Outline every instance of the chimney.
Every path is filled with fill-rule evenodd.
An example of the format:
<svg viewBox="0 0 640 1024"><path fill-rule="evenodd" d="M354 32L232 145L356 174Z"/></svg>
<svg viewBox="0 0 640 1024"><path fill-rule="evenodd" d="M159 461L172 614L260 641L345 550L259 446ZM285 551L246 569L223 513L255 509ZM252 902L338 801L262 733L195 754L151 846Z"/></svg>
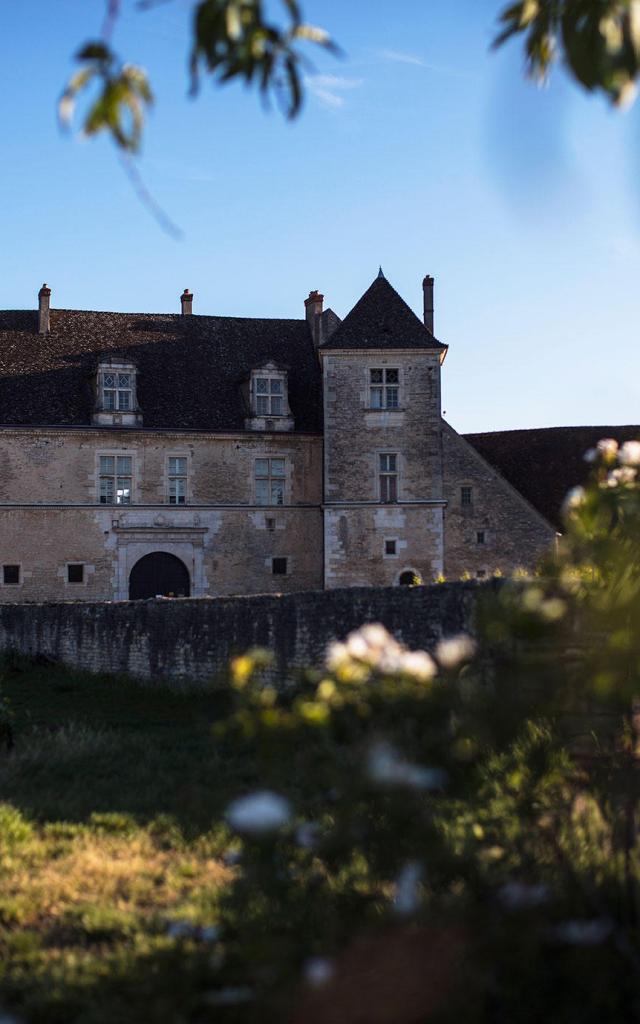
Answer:
<svg viewBox="0 0 640 1024"><path fill-rule="evenodd" d="M424 325L433 335L434 331L434 278L428 275L423 279L424 317Z"/></svg>
<svg viewBox="0 0 640 1024"><path fill-rule="evenodd" d="M182 315L192 315L193 294L189 292L189 288L185 288L180 297L181 305L181 311Z"/></svg>
<svg viewBox="0 0 640 1024"><path fill-rule="evenodd" d="M39 334L47 334L50 330L50 302L51 290L45 282L38 293L38 310L39 314L38 325L38 330Z"/></svg>
<svg viewBox="0 0 640 1024"><path fill-rule="evenodd" d="M317 349L320 343L321 325L320 317L323 311L324 295L320 294L317 290L312 290L304 303L306 320L310 327L315 348Z"/></svg>

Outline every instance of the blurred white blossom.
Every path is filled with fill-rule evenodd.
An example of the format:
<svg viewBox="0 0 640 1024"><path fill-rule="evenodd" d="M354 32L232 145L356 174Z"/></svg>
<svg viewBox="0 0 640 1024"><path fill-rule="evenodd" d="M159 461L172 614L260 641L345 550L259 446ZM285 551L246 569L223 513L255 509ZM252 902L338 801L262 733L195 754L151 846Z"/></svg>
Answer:
<svg viewBox="0 0 640 1024"><path fill-rule="evenodd" d="M607 481L608 487L615 487L621 484L630 484L636 482L636 470L630 465L625 465L617 468L608 473Z"/></svg>
<svg viewBox="0 0 640 1024"><path fill-rule="evenodd" d="M564 500L562 507L563 514L570 516L575 512L583 505L586 495L585 489L580 486L576 486L569 491Z"/></svg>
<svg viewBox="0 0 640 1024"><path fill-rule="evenodd" d="M306 961L303 966L303 975L306 981L311 985L315 987L320 987L328 983L334 975L334 969L333 962L329 959L325 957L313 957Z"/></svg>
<svg viewBox="0 0 640 1024"><path fill-rule="evenodd" d="M443 640L438 643L435 653L438 661L445 669L453 669L462 663L470 660L473 656L475 652L475 644L471 637L465 634L460 634Z"/></svg>
<svg viewBox="0 0 640 1024"><path fill-rule="evenodd" d="M387 785L401 785L426 791L443 789L448 779L443 769L433 768L428 768L413 764L401 758L395 749L389 743L379 742L371 748L367 761L367 775L372 781Z"/></svg>
<svg viewBox="0 0 640 1024"><path fill-rule="evenodd" d="M406 675L424 683L433 678L436 672L436 667L430 655L424 651L409 651L404 647L380 624L367 624L360 629L349 634L345 642L334 642L328 648L326 663L329 670L352 680L359 680L367 677L369 671L374 670L386 675Z"/></svg>
<svg viewBox="0 0 640 1024"><path fill-rule="evenodd" d="M395 912L401 915L410 915L418 909L420 902L420 885L423 874L423 868L419 861L409 861L402 869L396 881L393 905Z"/></svg>
<svg viewBox="0 0 640 1024"><path fill-rule="evenodd" d="M225 817L229 825L238 832L254 836L264 835L276 831L287 823L291 817L291 806L285 798L271 791L259 791L238 799L231 804L227 809Z"/></svg>
<svg viewBox="0 0 640 1024"><path fill-rule="evenodd" d="M600 456L606 461L612 461L616 458L618 451L618 442L608 437L597 442L597 450Z"/></svg>
<svg viewBox="0 0 640 1024"><path fill-rule="evenodd" d="M517 882L508 882L502 886L498 892L498 897L501 903L509 910L515 910L528 909L540 906L548 902L551 894L547 886L543 884L528 884Z"/></svg>
<svg viewBox="0 0 640 1024"><path fill-rule="evenodd" d="M640 465L640 441L627 441L622 446L618 454L618 460L621 465L626 466L636 466Z"/></svg>

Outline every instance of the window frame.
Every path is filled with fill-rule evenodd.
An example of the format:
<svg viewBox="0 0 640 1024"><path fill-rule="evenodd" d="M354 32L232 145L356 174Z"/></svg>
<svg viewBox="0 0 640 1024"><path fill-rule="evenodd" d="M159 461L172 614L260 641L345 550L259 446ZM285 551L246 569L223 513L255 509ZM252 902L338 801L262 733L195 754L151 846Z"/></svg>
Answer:
<svg viewBox="0 0 640 1024"><path fill-rule="evenodd" d="M474 501L473 486L466 484L464 485L460 485L460 508L466 510L474 508Z"/></svg>
<svg viewBox="0 0 640 1024"><path fill-rule="evenodd" d="M377 412L394 411L401 409L400 396L401 383L399 366L369 366L368 371L368 410ZM380 393L380 404L374 404L374 393ZM381 379L373 381L374 374L379 374ZM395 379L389 379L389 375L395 375ZM390 400L393 395L393 401Z"/></svg>
<svg viewBox="0 0 640 1024"><path fill-rule="evenodd" d="M288 493L289 461L287 456L275 454L256 455L253 464L253 487L254 505L261 507L284 507L287 503ZM274 488L280 483L282 490L281 501L273 500ZM273 473L273 462L283 462L283 473ZM267 501L262 499L260 492L263 488L258 485L266 482ZM259 463L268 463L267 472L259 472Z"/></svg>
<svg viewBox="0 0 640 1024"><path fill-rule="evenodd" d="M137 397L137 370L136 365L128 361L117 361L111 362L102 362L98 364L96 382L96 412L115 416L131 416L139 412ZM113 383L108 383L107 377L114 377ZM121 378L128 378L127 383L121 382ZM128 396L125 402L123 396ZM108 400L107 395L112 396Z"/></svg>
<svg viewBox="0 0 640 1024"><path fill-rule="evenodd" d="M129 506L136 503L136 483L137 475L136 452L131 450L101 450L96 453L97 464L96 469L96 492L97 504L103 507L115 508L123 506ZM117 501L117 494L118 488L117 484L119 480L130 479L129 501ZM113 486L112 494L115 500L109 501L102 501L102 480L111 479ZM131 460L130 475L118 472L118 460L122 458ZM102 459L114 459L114 469L112 473L102 472Z"/></svg>
<svg viewBox="0 0 640 1024"><path fill-rule="evenodd" d="M257 419L269 419L282 420L290 416L288 397L288 375L286 370L280 369L271 363L263 367L256 368L251 371L250 388L250 404L251 416ZM266 386L265 390L259 390L259 382L265 382ZM273 411L274 403L279 403L279 411ZM264 403L264 407L260 408L260 403Z"/></svg>
<svg viewBox="0 0 640 1024"><path fill-rule="evenodd" d="M376 454L376 468L378 500L381 504L395 504L399 501L400 489L399 471L400 459L398 452L378 451ZM383 469L382 459L394 459L393 469L389 468ZM391 492L396 492L392 497Z"/></svg>
<svg viewBox="0 0 640 1024"><path fill-rule="evenodd" d="M165 496L166 504L176 507L183 507L189 503L190 499L190 479L191 479L189 454L183 451L167 453L165 459ZM183 501L171 501L172 497L180 497L180 495L172 495L172 482L184 481L184 488ZM171 473L171 461L184 460L185 464L185 473Z"/></svg>
<svg viewBox="0 0 640 1024"><path fill-rule="evenodd" d="M399 542L397 537L383 537L383 557L386 559L397 559L399 556L399 550L398 546ZM389 545L393 545L393 550L389 552L388 547Z"/></svg>

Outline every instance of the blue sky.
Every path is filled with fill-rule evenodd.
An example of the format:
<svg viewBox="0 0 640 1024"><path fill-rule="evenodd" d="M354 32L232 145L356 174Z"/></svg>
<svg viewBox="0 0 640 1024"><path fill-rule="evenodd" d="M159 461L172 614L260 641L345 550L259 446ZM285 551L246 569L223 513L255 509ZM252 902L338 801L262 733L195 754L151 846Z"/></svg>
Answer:
<svg viewBox="0 0 640 1024"><path fill-rule="evenodd" d="M328 28L347 54L343 60L315 56L303 115L291 125L240 87L213 89L205 82L198 100L187 98L188 1L172 0L144 13L130 0L113 42L117 50L148 69L157 97L138 167L149 190L184 233L180 242L164 233L140 204L106 140L85 142L59 133L54 102L73 65L71 55L100 26L104 0L21 0L0 9L5 87L0 91L2 208L0 308L32 308L41 282L51 284L53 306L131 311L179 311L179 294L186 285L195 292L194 312L243 316L301 316L308 290L319 288L337 314L344 316L383 265L385 275L417 312L421 305L421 280L426 272L436 276L436 335L450 345L443 378L444 407L451 424L463 431L573 424L640 422L640 103L623 115L581 92L559 74L541 91L524 80L518 47L497 54L488 52L500 0L314 0L302 4L309 19Z"/></svg>

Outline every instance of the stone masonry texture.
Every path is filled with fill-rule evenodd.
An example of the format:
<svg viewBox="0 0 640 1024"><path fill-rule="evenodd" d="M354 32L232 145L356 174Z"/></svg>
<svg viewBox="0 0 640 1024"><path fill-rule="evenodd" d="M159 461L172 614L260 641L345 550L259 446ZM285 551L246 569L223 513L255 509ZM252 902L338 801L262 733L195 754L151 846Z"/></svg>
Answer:
<svg viewBox="0 0 640 1024"><path fill-rule="evenodd" d="M298 669L322 664L328 644L369 622L380 622L403 643L414 649L432 649L441 638L472 629L473 610L481 588L471 582L412 588L354 588L281 595L264 595L234 598L98 603L0 604L0 649L12 649L31 656L43 656L89 672L124 674L152 683L163 681L178 686L188 683L223 685L229 657L255 646L268 647L276 655L275 680L282 683Z"/></svg>

